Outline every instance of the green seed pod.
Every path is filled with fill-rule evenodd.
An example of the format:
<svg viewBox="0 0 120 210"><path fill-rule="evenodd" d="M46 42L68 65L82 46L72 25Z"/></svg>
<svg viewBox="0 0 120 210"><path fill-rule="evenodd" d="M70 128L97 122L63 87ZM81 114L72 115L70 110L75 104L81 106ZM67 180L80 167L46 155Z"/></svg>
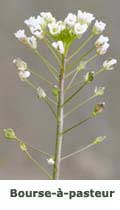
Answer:
<svg viewBox="0 0 120 210"><path fill-rule="evenodd" d="M93 81L94 80L95 72L93 71L89 72L85 75L85 82L88 82L89 83Z"/></svg>
<svg viewBox="0 0 120 210"><path fill-rule="evenodd" d="M96 138L93 143L96 144L102 143L106 138L106 136L100 136Z"/></svg>
<svg viewBox="0 0 120 210"><path fill-rule="evenodd" d="M20 149L24 152L28 151L27 150L26 144L24 143L20 143Z"/></svg>
<svg viewBox="0 0 120 210"><path fill-rule="evenodd" d="M11 140L16 140L16 138L17 138L13 129L9 128L7 129L5 129L3 130L5 138Z"/></svg>
<svg viewBox="0 0 120 210"><path fill-rule="evenodd" d="M58 86L54 85L56 86L53 86L52 91L53 96L57 97L59 93L59 89Z"/></svg>
<svg viewBox="0 0 120 210"><path fill-rule="evenodd" d="M93 115L93 116L97 116L96 115L101 113L104 109L105 107L105 103L104 102L102 103L96 104L94 108Z"/></svg>

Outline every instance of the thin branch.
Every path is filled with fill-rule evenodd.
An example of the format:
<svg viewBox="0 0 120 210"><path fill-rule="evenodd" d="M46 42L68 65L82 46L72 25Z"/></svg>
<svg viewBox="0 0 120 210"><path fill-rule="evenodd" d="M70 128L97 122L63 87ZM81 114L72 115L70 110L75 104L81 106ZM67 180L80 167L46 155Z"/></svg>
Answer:
<svg viewBox="0 0 120 210"><path fill-rule="evenodd" d="M79 48L71 55L69 57L67 60L68 63L75 55L76 55L88 44L91 39L93 39L94 35L93 34L89 34L91 35L84 41L83 42Z"/></svg>
<svg viewBox="0 0 120 210"><path fill-rule="evenodd" d="M54 116L56 119L56 114L52 106L49 101L49 99L48 101L45 97L44 100L47 104Z"/></svg>
<svg viewBox="0 0 120 210"><path fill-rule="evenodd" d="M34 50L35 54L38 55L43 62L47 67L50 72L57 81L58 81L58 76L57 78L56 73L58 73L56 69L54 68L52 64L50 64L48 60L42 55L40 54L41 53L36 50Z"/></svg>
<svg viewBox="0 0 120 210"><path fill-rule="evenodd" d="M51 155L50 154L46 152L31 145L25 141L22 140L18 138L16 138L16 141L20 142L18 143L23 143L27 146L33 150L38 152L50 158L53 156Z"/></svg>
<svg viewBox="0 0 120 210"><path fill-rule="evenodd" d="M77 76L79 72L77 69L69 83L68 84L66 88L66 90L70 89L70 88L72 85Z"/></svg>
<svg viewBox="0 0 120 210"><path fill-rule="evenodd" d="M76 111L81 107L84 105L88 102L96 97L96 94L94 94L94 95L90 97L85 100L80 104L77 105L64 115L64 118L68 117L70 115Z"/></svg>
<svg viewBox="0 0 120 210"><path fill-rule="evenodd" d="M65 88L65 92L67 92L72 89L76 87L77 86L78 86L82 83L83 83L84 80L80 80L82 81L79 81L75 83L73 84L75 85L73 85L69 88L66 90Z"/></svg>
<svg viewBox="0 0 120 210"><path fill-rule="evenodd" d="M83 120L78 123L77 123L71 127L63 131L64 132L60 134L63 135L69 132L73 129L78 127L89 120L93 118L93 116L91 116L87 117L87 118Z"/></svg>
<svg viewBox="0 0 120 210"><path fill-rule="evenodd" d="M61 63L59 57L57 56L57 52L56 52L47 38L44 38L43 40L44 42L47 46L55 58L59 66L61 66Z"/></svg>
<svg viewBox="0 0 120 210"><path fill-rule="evenodd" d="M66 92L71 89L72 89L77 86L84 82L84 80L79 81L77 82L68 89L67 90L65 89ZM95 75L96 76L100 74L101 73L105 72L105 70L106 69L102 68L96 72ZM95 55L94 54L94 56L95 56Z"/></svg>
<svg viewBox="0 0 120 210"><path fill-rule="evenodd" d="M95 47L92 47L92 48L79 57L78 59L67 67L67 71L69 71L73 68L81 61L93 51Z"/></svg>
<svg viewBox="0 0 120 210"><path fill-rule="evenodd" d="M46 79L45 77L38 73L34 71L29 68L27 69L35 76L41 80L42 80L48 84L48 85L53 86L53 83Z"/></svg>
<svg viewBox="0 0 120 210"><path fill-rule="evenodd" d="M48 97L46 99L46 96L43 100L46 102L52 112L56 119L56 112L55 114L54 110L51 105L50 102L54 103L56 106L56 102L53 102L55 101ZM34 90L38 90L37 89L34 84L27 79L25 81L28 85L29 83L29 87L30 85Z"/></svg>
<svg viewBox="0 0 120 210"><path fill-rule="evenodd" d="M87 83L84 81L82 85L80 86L78 90L74 92L71 96L66 99L63 105L63 106L67 103L81 91L79 90L82 90Z"/></svg>
<svg viewBox="0 0 120 210"><path fill-rule="evenodd" d="M52 103L55 105L57 105L57 103L51 98L47 96L47 99Z"/></svg>
<svg viewBox="0 0 120 210"><path fill-rule="evenodd" d="M49 179L53 179L52 178L45 168L40 165L39 162L34 159L28 151L25 151L25 153L30 160L44 173Z"/></svg>
<svg viewBox="0 0 120 210"><path fill-rule="evenodd" d="M36 87L30 80L26 79L24 81L35 90L38 89Z"/></svg>
<svg viewBox="0 0 120 210"><path fill-rule="evenodd" d="M76 155L86 150L95 145L96 144L92 143L86 146L81 149L69 154L61 158L61 161L67 159Z"/></svg>
<svg viewBox="0 0 120 210"><path fill-rule="evenodd" d="M75 69L71 71L67 74L66 73L65 79L69 78L72 74L76 72L76 67Z"/></svg>

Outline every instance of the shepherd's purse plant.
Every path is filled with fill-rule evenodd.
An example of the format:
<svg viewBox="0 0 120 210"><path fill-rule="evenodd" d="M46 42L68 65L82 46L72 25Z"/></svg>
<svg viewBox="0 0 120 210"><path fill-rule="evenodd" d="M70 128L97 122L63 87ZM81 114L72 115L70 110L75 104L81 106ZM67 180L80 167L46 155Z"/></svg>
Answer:
<svg viewBox="0 0 120 210"><path fill-rule="evenodd" d="M63 139L68 133L82 125L88 121L92 120L97 116L102 113L105 107L105 102L101 102L101 101L94 105L89 115L67 128L65 126L65 120L90 101L98 97L98 98L104 95L105 87L101 86L97 86L92 94L66 112L63 110L85 87L90 86L93 81L101 74L113 70L117 60L109 58L110 59L104 61L100 68L90 71L85 72L88 65L90 63L100 56L106 54L109 47L109 37L101 35L107 26L104 22L96 20L93 14L78 10L77 15L75 14L69 13L65 19L57 21L50 12L42 12L36 17L31 17L24 21L32 35L27 37L25 30L19 30L15 33L15 37L24 45L39 57L48 71L53 76L53 81L51 81L40 73L33 70L24 59L18 58L14 59L13 62L17 69L20 80L32 88L35 92L39 100L47 104L56 122L56 136L55 145L53 145L54 153L50 154L38 148L37 148L18 137L13 129L9 128L3 130L4 136L6 139L15 141L19 144L20 148L35 165L45 174L47 179L56 180L60 179L60 174L61 162L76 155L85 150L104 141L107 136L99 136L94 138L90 143L90 144L72 153L62 156L62 147ZM38 42L42 42L45 44L55 60L56 66L38 50ZM51 174L48 169L44 168L33 156L30 149L40 153L46 159L46 164L53 168ZM37 78L45 82L43 83L49 87L49 93L46 92L45 87L37 86L34 83L29 77L33 74ZM78 47L75 51L71 53L72 44L78 39ZM88 28L90 32L87 32Z"/></svg>

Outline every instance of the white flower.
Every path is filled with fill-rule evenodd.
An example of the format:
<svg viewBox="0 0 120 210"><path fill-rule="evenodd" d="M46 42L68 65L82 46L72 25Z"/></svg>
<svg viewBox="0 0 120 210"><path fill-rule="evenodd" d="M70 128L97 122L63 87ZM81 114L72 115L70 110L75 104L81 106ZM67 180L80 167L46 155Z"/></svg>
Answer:
<svg viewBox="0 0 120 210"><path fill-rule="evenodd" d="M96 87L94 91L95 95L98 96L102 96L103 95L106 88L104 87Z"/></svg>
<svg viewBox="0 0 120 210"><path fill-rule="evenodd" d="M37 47L37 41L35 37L33 36L27 38L27 43L32 49L36 49Z"/></svg>
<svg viewBox="0 0 120 210"><path fill-rule="evenodd" d="M44 18L44 20L48 23L55 23L56 21L56 20L52 15L50 12L43 12L39 14Z"/></svg>
<svg viewBox="0 0 120 210"><path fill-rule="evenodd" d="M42 39L44 38L44 32L41 30L38 30L34 31L33 32L31 31L33 35L37 37L37 38L41 40Z"/></svg>
<svg viewBox="0 0 120 210"><path fill-rule="evenodd" d="M47 159L48 166L49 165L54 165L54 161L51 157L50 159Z"/></svg>
<svg viewBox="0 0 120 210"><path fill-rule="evenodd" d="M64 45L62 41L57 41L59 42L53 42L52 45L60 54L64 54L65 50Z"/></svg>
<svg viewBox="0 0 120 210"><path fill-rule="evenodd" d="M57 23L60 28L60 31L63 31L66 27L64 22L62 21L58 21Z"/></svg>
<svg viewBox="0 0 120 210"><path fill-rule="evenodd" d="M106 43L105 42L102 46L97 48L97 52L100 56L101 55L105 54L110 46L110 44Z"/></svg>
<svg viewBox="0 0 120 210"><path fill-rule="evenodd" d="M114 65L118 64L117 63L117 60L115 59L110 59L112 60L108 60L104 61L103 66L104 69L107 70L113 70L114 69Z"/></svg>
<svg viewBox="0 0 120 210"><path fill-rule="evenodd" d="M61 28L59 24L57 23L51 23L53 24L48 24L48 29L49 27L50 34L54 36L60 34L61 30Z"/></svg>
<svg viewBox="0 0 120 210"><path fill-rule="evenodd" d="M23 22L25 23L25 24L31 28L31 27L35 29L35 30L39 29L39 27L45 24L45 23L44 19L40 16L34 17L35 16L31 17Z"/></svg>
<svg viewBox="0 0 120 210"><path fill-rule="evenodd" d="M83 24L81 25L80 23L76 23L74 27L74 34L78 36L79 36L86 32L86 31L88 27L88 25L87 24Z"/></svg>
<svg viewBox="0 0 120 210"><path fill-rule="evenodd" d="M101 33L105 30L106 24L104 22L96 20L95 25L93 27L93 32L96 36L97 35Z"/></svg>
<svg viewBox="0 0 120 210"><path fill-rule="evenodd" d="M27 63L25 62L19 58L15 59L14 58L13 62L16 66L16 67L18 70L23 71L27 70Z"/></svg>
<svg viewBox="0 0 120 210"><path fill-rule="evenodd" d="M80 10L78 10L78 16L77 14L78 20L81 24L85 24L89 25L95 18L93 15L93 14L85 12L83 12Z"/></svg>
<svg viewBox="0 0 120 210"><path fill-rule="evenodd" d="M29 78L31 74L29 71L19 71L19 73L18 74L21 80L21 81L25 81L25 79Z"/></svg>
<svg viewBox="0 0 120 210"><path fill-rule="evenodd" d="M45 98L46 96L46 94L44 90L40 87L38 87L37 90L37 94L39 98Z"/></svg>
<svg viewBox="0 0 120 210"><path fill-rule="evenodd" d="M109 38L102 35L97 39L96 43L95 41L95 46L98 47L102 46L103 45L109 41Z"/></svg>
<svg viewBox="0 0 120 210"><path fill-rule="evenodd" d="M19 30L14 34L17 39L21 41L23 41L27 39L27 37L25 33L25 30L20 30L22 29Z"/></svg>
<svg viewBox="0 0 120 210"><path fill-rule="evenodd" d="M76 22L77 18L76 15L75 15L71 13L70 12L66 18L65 17L64 23L69 27L73 27Z"/></svg>

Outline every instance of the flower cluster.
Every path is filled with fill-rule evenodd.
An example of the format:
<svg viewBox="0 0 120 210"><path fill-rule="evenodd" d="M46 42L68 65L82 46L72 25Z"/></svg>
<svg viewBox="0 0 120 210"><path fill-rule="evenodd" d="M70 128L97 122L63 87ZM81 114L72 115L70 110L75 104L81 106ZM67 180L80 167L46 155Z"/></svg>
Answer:
<svg viewBox="0 0 120 210"><path fill-rule="evenodd" d="M43 39L50 36L54 38L57 41L52 43L52 45L60 54L64 54L65 53L65 49L69 44L70 42L76 38L80 38L87 30L89 26L95 18L92 13L83 12L80 10L78 10L77 14L69 13L66 18L62 21L61 20L57 21L50 12L44 12L40 13L37 17L33 16L23 22L29 27L29 28L32 35L31 37L27 37L24 30L20 30L15 33L16 38L18 39L24 44L34 49L38 48L37 47L37 39ZM92 30L92 35L96 35L100 34L105 30L106 24L101 21L96 20ZM102 52L105 51L108 46L104 45L104 49L102 49ZM99 52L100 48L98 51ZM104 53L99 53L102 54Z"/></svg>

